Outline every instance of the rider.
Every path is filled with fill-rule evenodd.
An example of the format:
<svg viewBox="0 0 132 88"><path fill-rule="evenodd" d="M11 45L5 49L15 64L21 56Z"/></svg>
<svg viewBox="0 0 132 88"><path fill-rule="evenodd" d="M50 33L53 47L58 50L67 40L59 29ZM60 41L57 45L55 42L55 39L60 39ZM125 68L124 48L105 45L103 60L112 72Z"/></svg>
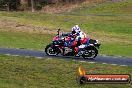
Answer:
<svg viewBox="0 0 132 88"><path fill-rule="evenodd" d="M78 25L74 25L76 26L72 27L72 36L75 36L75 40L69 44L64 44L64 46L72 46L70 47L77 45L78 41L79 43L80 41L81 45L77 47L75 47L75 51L77 55L78 53L81 54L83 53L81 53L81 49L82 49L87 46L89 45L89 39L85 33L81 31Z"/></svg>

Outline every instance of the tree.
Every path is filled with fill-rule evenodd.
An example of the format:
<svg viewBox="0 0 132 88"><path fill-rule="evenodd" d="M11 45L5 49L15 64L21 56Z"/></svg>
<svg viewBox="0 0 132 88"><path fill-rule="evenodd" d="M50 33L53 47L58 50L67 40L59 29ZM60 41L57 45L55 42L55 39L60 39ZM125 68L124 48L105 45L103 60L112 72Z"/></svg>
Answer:
<svg viewBox="0 0 132 88"><path fill-rule="evenodd" d="M34 0L31 0L31 4L32 12L34 12Z"/></svg>
<svg viewBox="0 0 132 88"><path fill-rule="evenodd" d="M7 11L12 10L17 10L17 8L20 4L20 0L0 0L0 8L5 8L6 6L6 10L9 10Z"/></svg>

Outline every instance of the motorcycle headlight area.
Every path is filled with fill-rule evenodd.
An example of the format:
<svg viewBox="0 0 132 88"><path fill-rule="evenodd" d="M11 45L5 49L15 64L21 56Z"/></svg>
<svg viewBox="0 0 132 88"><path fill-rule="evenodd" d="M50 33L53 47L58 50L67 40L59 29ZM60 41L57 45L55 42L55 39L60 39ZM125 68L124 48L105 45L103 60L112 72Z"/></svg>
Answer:
<svg viewBox="0 0 132 88"><path fill-rule="evenodd" d="M95 44L98 44L99 43L97 39Z"/></svg>
<svg viewBox="0 0 132 88"><path fill-rule="evenodd" d="M53 44L56 45L58 44L58 41L53 41Z"/></svg>
<svg viewBox="0 0 132 88"><path fill-rule="evenodd" d="M89 42L91 44L98 44L98 40L96 40L90 39Z"/></svg>
<svg viewBox="0 0 132 88"><path fill-rule="evenodd" d="M56 45L63 45L63 41L61 40L57 40L59 41L53 41L53 44Z"/></svg>

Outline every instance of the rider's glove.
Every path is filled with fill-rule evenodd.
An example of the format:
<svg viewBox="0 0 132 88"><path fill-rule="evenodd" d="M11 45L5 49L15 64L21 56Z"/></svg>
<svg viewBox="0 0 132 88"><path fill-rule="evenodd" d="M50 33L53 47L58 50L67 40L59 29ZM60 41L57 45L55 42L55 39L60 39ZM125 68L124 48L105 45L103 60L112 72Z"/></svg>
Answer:
<svg viewBox="0 0 132 88"><path fill-rule="evenodd" d="M64 46L65 47L67 47L69 45L65 43Z"/></svg>

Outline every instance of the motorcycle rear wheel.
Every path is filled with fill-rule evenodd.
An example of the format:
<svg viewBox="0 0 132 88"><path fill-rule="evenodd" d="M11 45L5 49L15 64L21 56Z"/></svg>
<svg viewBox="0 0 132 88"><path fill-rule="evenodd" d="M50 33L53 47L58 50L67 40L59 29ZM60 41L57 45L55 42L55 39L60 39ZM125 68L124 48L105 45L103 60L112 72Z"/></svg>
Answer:
<svg viewBox="0 0 132 88"><path fill-rule="evenodd" d="M81 56L85 59L93 59L97 56L98 52L99 51L95 48L90 48L85 50L83 55Z"/></svg>

